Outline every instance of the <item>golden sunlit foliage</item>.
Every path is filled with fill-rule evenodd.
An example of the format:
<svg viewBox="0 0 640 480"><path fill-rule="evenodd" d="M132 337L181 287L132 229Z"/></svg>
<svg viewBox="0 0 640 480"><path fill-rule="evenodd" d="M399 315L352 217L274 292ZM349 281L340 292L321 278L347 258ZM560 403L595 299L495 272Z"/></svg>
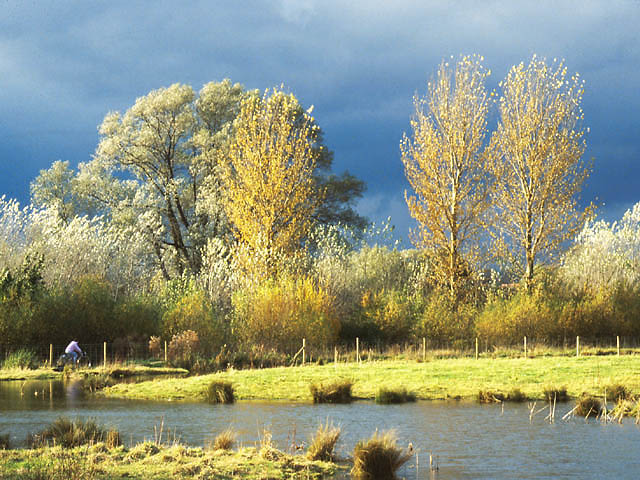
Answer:
<svg viewBox="0 0 640 480"><path fill-rule="evenodd" d="M513 67L502 84L503 94L499 104L500 116L498 127L492 138L492 144L500 161L494 175L499 179L493 200L500 219L500 257L511 259L530 289L533 278L535 264L548 258L567 240L573 237L582 227L591 209L581 212L577 210L577 196L590 172L590 166L581 159L585 149L583 115L580 105L583 93L583 84L578 75L567 77L567 69L561 61L550 65L534 56L527 67L522 63Z"/></svg>
<svg viewBox="0 0 640 480"><path fill-rule="evenodd" d="M462 57L453 67L443 61L433 82L429 83L427 98L414 98L415 115L412 121L413 139L404 136L401 149L406 176L415 192L415 196L405 195L410 213L418 222L419 230L414 239L415 244L431 251L435 260L434 269L439 281L448 285L452 295L456 291L460 277L464 275L476 254L474 242L484 225L483 217L489 201L488 160L484 146L489 99L485 89L485 80L489 73L481 64L481 56Z"/></svg>
<svg viewBox="0 0 640 480"><path fill-rule="evenodd" d="M312 174L315 167L317 153L313 149L317 131L312 118L306 113L300 111L299 103L293 95L274 88L272 92L266 91L263 97L251 97L245 100L237 120L236 133L230 149L227 161L223 162L223 176L225 209L238 239L246 249L247 259L240 261L248 269L260 274L274 275L282 262L276 259L289 257L298 251L312 224L314 211L321 200L321 195L317 192Z"/></svg>

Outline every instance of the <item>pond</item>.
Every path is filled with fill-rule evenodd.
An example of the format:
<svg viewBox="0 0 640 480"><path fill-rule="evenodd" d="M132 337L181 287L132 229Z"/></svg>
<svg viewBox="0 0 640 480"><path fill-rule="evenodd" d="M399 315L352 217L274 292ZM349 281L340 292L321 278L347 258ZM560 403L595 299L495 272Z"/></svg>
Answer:
<svg viewBox="0 0 640 480"><path fill-rule="evenodd" d="M40 430L61 415L73 418L93 418L100 424L117 428L126 444L154 438L162 431L162 441L176 439L192 445L206 445L222 430L231 427L237 431L239 444L255 445L266 428L280 449L290 451L292 444L306 443L320 423L331 422L342 427L339 453L344 457L349 455L357 441L371 436L377 430L395 429L402 447L411 442L418 455L400 474L407 478L468 479L567 478L599 478L636 479L640 470L640 428L630 419L621 424L603 424L594 420L574 419L563 421L559 418L572 408L572 404L559 404L554 425L543 420L547 412L538 413L530 424L527 404L481 405L471 402L421 402L391 406L378 405L369 401L361 401L348 405L321 405L281 402L239 402L233 405L210 405L202 403L180 403L128 401L85 396L78 384L55 381L29 381L25 382L0 382L0 433L9 433L13 445L25 444L28 433ZM438 466L438 472L428 472L430 452Z"/></svg>

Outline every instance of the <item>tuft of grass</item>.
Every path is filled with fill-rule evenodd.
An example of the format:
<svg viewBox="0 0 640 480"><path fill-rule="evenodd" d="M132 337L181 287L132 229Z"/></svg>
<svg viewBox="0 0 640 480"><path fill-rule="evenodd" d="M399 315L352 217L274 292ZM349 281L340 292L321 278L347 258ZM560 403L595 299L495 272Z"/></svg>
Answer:
<svg viewBox="0 0 640 480"><path fill-rule="evenodd" d="M233 449L237 435L235 431L229 428L218 434L215 438L212 446L213 450L223 450L228 451Z"/></svg>
<svg viewBox="0 0 640 480"><path fill-rule="evenodd" d="M230 382L219 380L214 380L209 385L206 394L207 401L210 403L218 403L227 404L234 403L235 399L233 384Z"/></svg>
<svg viewBox="0 0 640 480"><path fill-rule="evenodd" d="M606 387L606 392L607 400L611 400L615 402L622 400L631 400L631 393L627 387L621 384L611 384Z"/></svg>
<svg viewBox="0 0 640 480"><path fill-rule="evenodd" d="M586 395L577 400L575 412L576 415L581 416L587 418L590 416L595 416L599 415L602 409L602 405L600 401L596 398L590 395Z"/></svg>
<svg viewBox="0 0 640 480"><path fill-rule="evenodd" d="M477 398L480 403L494 403L501 402L505 400L505 395L501 393L485 390L479 390Z"/></svg>
<svg viewBox="0 0 640 480"><path fill-rule="evenodd" d="M387 431L381 435L376 431L369 440L357 442L353 452L354 464L351 471L352 477L361 480L388 479L395 479L397 470L411 458L413 453L407 450L403 450L397 446L397 438L394 431Z"/></svg>
<svg viewBox="0 0 640 480"><path fill-rule="evenodd" d="M31 446L36 447L48 445L58 445L64 448L71 448L82 445L93 444L99 442L108 441L110 445L115 446L120 445L120 437L117 430L106 430L99 426L92 420L71 420L66 417L59 417L51 424L39 433L34 435L29 435L29 442Z"/></svg>
<svg viewBox="0 0 640 480"><path fill-rule="evenodd" d="M311 438L307 454L307 459L314 461L318 460L323 461L333 461L334 457L334 449L339 439L341 428L330 425L328 422L324 425L320 424L314 436Z"/></svg>
<svg viewBox="0 0 640 480"><path fill-rule="evenodd" d="M555 401L558 402L564 402L570 400L568 395L566 386L560 387L550 386L546 386L543 390L543 394L545 401L551 403Z"/></svg>
<svg viewBox="0 0 640 480"><path fill-rule="evenodd" d="M136 445L129 450L125 457L125 462L131 462L139 460L158 454L161 450L159 446L155 443L151 441L146 441Z"/></svg>
<svg viewBox="0 0 640 480"><path fill-rule="evenodd" d="M416 402L416 396L413 392L408 392L406 388L404 387L400 389L393 389L382 387L377 391L375 398L376 403L383 404L397 404L411 402Z"/></svg>
<svg viewBox="0 0 640 480"><path fill-rule="evenodd" d="M349 403L353 400L352 393L353 382L349 380L340 380L329 383L312 383L309 388L313 398L313 403Z"/></svg>
<svg viewBox="0 0 640 480"><path fill-rule="evenodd" d="M35 369L38 365L38 361L35 352L29 349L19 349L12 352L7 356L2 364L2 369Z"/></svg>
<svg viewBox="0 0 640 480"><path fill-rule="evenodd" d="M102 373L103 374L91 375L85 375L84 379L82 384L84 389L92 393L94 393L107 387L115 385L116 383L110 375Z"/></svg>
<svg viewBox="0 0 640 480"><path fill-rule="evenodd" d="M507 400L514 402L523 402L528 400L528 398L520 389L516 388L514 388L507 396Z"/></svg>

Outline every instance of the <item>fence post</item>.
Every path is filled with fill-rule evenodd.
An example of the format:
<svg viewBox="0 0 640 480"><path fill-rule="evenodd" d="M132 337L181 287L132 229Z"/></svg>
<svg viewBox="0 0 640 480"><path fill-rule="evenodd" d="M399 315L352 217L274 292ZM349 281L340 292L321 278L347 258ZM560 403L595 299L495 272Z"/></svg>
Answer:
<svg viewBox="0 0 640 480"><path fill-rule="evenodd" d="M527 336L524 336L524 355L526 359L527 357Z"/></svg>
<svg viewBox="0 0 640 480"><path fill-rule="evenodd" d="M334 346L334 364L337 365L338 361L338 351L337 346Z"/></svg>
<svg viewBox="0 0 640 480"><path fill-rule="evenodd" d="M104 366L106 369L107 363L107 342L104 342L103 345L103 354Z"/></svg>
<svg viewBox="0 0 640 480"><path fill-rule="evenodd" d="M479 348L478 337L476 337L475 340L475 359L477 360L479 356Z"/></svg>
<svg viewBox="0 0 640 480"><path fill-rule="evenodd" d="M422 357L424 363L426 360L426 339L427 338L423 337L422 347L423 353Z"/></svg>
<svg viewBox="0 0 640 480"><path fill-rule="evenodd" d="M620 356L620 338L618 335L616 338L617 354L617 356Z"/></svg>
<svg viewBox="0 0 640 480"><path fill-rule="evenodd" d="M579 342L580 337L578 335L576 338L576 356L579 357L580 353L580 340Z"/></svg>
<svg viewBox="0 0 640 480"><path fill-rule="evenodd" d="M359 364L360 363L359 346L359 337L356 337L356 360Z"/></svg>
<svg viewBox="0 0 640 480"><path fill-rule="evenodd" d="M49 355L49 367L52 367L53 365L53 346L54 345L50 344Z"/></svg>
<svg viewBox="0 0 640 480"><path fill-rule="evenodd" d="M167 351L167 342L165 339L164 344L164 360L165 364L166 364L168 360Z"/></svg>
<svg viewBox="0 0 640 480"><path fill-rule="evenodd" d="M306 355L306 338L303 338L302 343L302 365L305 365Z"/></svg>

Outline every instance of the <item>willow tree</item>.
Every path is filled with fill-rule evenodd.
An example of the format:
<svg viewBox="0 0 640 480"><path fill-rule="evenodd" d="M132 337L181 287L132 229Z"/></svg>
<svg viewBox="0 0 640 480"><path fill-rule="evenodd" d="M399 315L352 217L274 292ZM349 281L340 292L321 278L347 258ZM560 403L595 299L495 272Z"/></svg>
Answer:
<svg viewBox="0 0 640 480"><path fill-rule="evenodd" d="M317 137L317 127L313 125L313 120L306 112L301 116L299 112L299 103L293 95L274 88L272 92L266 91L263 97L251 97L246 99L237 118L235 135L222 169L225 209L239 241L246 250L247 256L243 258L245 267L257 274L274 275L282 267L282 263L298 252L313 222L313 215L322 199L322 193L316 189L313 174L318 150L314 148Z"/></svg>
<svg viewBox="0 0 640 480"><path fill-rule="evenodd" d="M490 100L485 88L485 80L489 73L481 64L482 58L475 56L462 57L453 67L443 61L434 80L428 84L428 95L424 98L414 97L415 115L411 122L414 138L402 137L401 150L406 176L416 194L410 196L405 191L405 198L411 215L417 220L419 228L412 237L415 244L430 251L433 257L435 270L441 283L447 284L452 294L456 293L461 277L467 274L470 265L475 259L479 235L482 231L489 202L490 182L486 165L490 159L485 148L486 124Z"/></svg>
<svg viewBox="0 0 640 480"><path fill-rule="evenodd" d="M591 207L582 212L578 208L578 196L584 182L590 172L590 165L582 160L585 146L582 109L580 105L584 89L578 74L568 77L564 63L555 61L550 65L535 56L527 66L522 63L512 68L501 85L503 92L499 106L499 123L491 141L499 158L496 174L500 179L493 199L501 220L499 224L501 256L510 259L522 276L528 289L533 283L535 264L550 260L566 240L572 238L582 227Z"/></svg>

